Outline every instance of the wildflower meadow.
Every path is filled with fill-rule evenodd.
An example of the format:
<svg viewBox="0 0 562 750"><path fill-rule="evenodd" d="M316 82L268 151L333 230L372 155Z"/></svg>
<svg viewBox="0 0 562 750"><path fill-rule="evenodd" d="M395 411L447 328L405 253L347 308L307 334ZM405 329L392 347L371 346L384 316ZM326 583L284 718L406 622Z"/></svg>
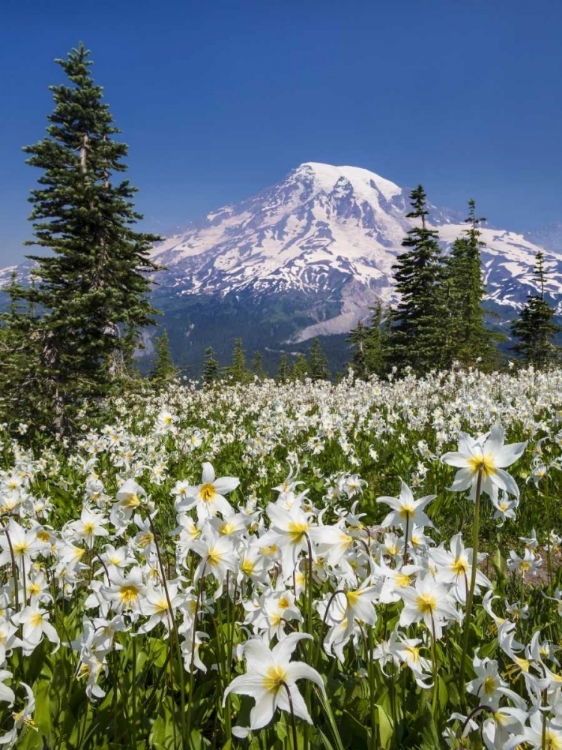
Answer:
<svg viewBox="0 0 562 750"><path fill-rule="evenodd" d="M180 750L248 748L252 750L381 750L453 748L562 748L562 504L562 371L530 368L485 374L473 369L385 379L276 383L271 380L203 388L181 381L112 399L96 422L85 419L74 440L50 441L25 423L15 435L3 429L0 501L0 747L49 750Z"/></svg>

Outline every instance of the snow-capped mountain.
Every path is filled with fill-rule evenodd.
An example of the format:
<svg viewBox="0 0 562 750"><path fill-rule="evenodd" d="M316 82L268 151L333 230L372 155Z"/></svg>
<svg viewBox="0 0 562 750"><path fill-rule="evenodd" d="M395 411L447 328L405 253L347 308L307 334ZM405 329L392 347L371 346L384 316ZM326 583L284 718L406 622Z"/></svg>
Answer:
<svg viewBox="0 0 562 750"><path fill-rule="evenodd" d="M168 268L160 280L160 291L177 298L206 295L222 299L227 297L263 299L291 293L310 300L310 320L290 335L291 341L301 341L317 335L348 332L379 297L384 303L394 299L392 266L400 251L403 238L414 222L405 217L409 210L409 191L370 171L355 167L339 167L309 162L296 168L280 183L238 204L224 207L156 246L153 258ZM502 306L518 308L532 289L532 268L538 247L528 237L506 230L483 227L482 240L487 244L482 254L484 273L490 299ZM438 230L444 246L448 247L466 228L461 214L432 206L429 221ZM545 249L546 266L549 270L548 293L562 307L562 251Z"/></svg>

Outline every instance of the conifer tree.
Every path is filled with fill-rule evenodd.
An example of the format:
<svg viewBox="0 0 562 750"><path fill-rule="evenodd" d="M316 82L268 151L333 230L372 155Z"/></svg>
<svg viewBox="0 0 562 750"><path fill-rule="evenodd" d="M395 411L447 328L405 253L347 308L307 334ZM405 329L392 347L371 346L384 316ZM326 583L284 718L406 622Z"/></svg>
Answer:
<svg viewBox="0 0 562 750"><path fill-rule="evenodd" d="M484 326L485 312L482 306L485 290L481 267L481 249L486 245L481 239L480 225L487 220L476 216L475 200L469 200L469 215L466 222L469 226L464 235L456 240L446 263L446 285L448 316L447 330L450 337L445 346L450 361L457 360L464 364L471 365L480 360L485 365L494 365L497 355L494 339L498 337Z"/></svg>
<svg viewBox="0 0 562 750"><path fill-rule="evenodd" d="M289 370L288 359L287 355L284 351L281 356L280 361L279 367L277 375L277 381L283 383L288 379L289 375Z"/></svg>
<svg viewBox="0 0 562 750"><path fill-rule="evenodd" d="M316 337L309 351L309 373L312 380L328 380L330 376L328 368L328 360L323 350L318 337Z"/></svg>
<svg viewBox="0 0 562 750"><path fill-rule="evenodd" d="M232 364L224 370L234 383L243 383L248 382L250 378L250 374L246 368L246 364L245 353L243 349L243 343L241 338L237 337L232 355Z"/></svg>
<svg viewBox="0 0 562 750"><path fill-rule="evenodd" d="M520 313L519 319L512 324L511 333L520 340L512 349L523 358L523 363L541 368L551 365L560 360L560 349L554 342L556 334L562 330L562 328L554 323L555 312L545 298L546 270L544 264L544 254L538 250L534 270L534 276L538 289L538 293L530 295Z"/></svg>
<svg viewBox="0 0 562 750"><path fill-rule="evenodd" d="M207 347L205 351L204 364L202 378L204 384L209 386L215 383L219 377L219 368L218 363L214 356L214 352L212 347Z"/></svg>
<svg viewBox="0 0 562 750"><path fill-rule="evenodd" d="M385 347L389 364L402 368L410 366L418 373L426 373L429 369L443 366L443 346L445 338L444 323L446 319L443 295L443 269L437 231L428 228L426 219L428 215L427 198L424 189L422 185L410 192L412 210L406 217L418 219L421 224L410 229L401 245L407 250L398 256L394 266L396 290L400 295L399 303L390 313L389 337Z"/></svg>
<svg viewBox="0 0 562 750"><path fill-rule="evenodd" d="M132 226L142 217L135 211L132 199L136 191L127 181L115 178L126 170L127 146L113 138L118 133L100 87L94 83L90 73L89 51L81 44L63 60L56 60L67 76L69 83L51 87L55 104L44 139L23 149L29 156L27 163L43 171L31 196L34 240L27 243L51 250L49 255L29 256L37 266L38 284L31 288L12 288L12 299L27 301L41 311L32 334L37 342L38 359L30 362L11 395L11 400L16 404L26 390L39 409L52 410L51 426L58 435L68 430L73 415L86 398L95 399L107 395L120 375L126 375L125 359L132 357L139 330L152 322L153 309L148 300L151 283L147 273L157 269L148 256L152 243L161 238L135 231ZM39 386L31 393L26 385L32 372Z"/></svg>
<svg viewBox="0 0 562 750"><path fill-rule="evenodd" d="M266 376L263 366L263 359L261 351L257 350L254 354L252 362L252 370L255 375L260 379L264 379Z"/></svg>
<svg viewBox="0 0 562 750"><path fill-rule="evenodd" d="M301 352L297 356L290 369L289 375L290 379L302 381L310 375L310 366L305 354Z"/></svg>
<svg viewBox="0 0 562 750"><path fill-rule="evenodd" d="M383 311L382 304L379 299L375 306L371 307L371 317L366 325L361 320L356 327L350 333L349 341L354 345L352 364L356 376L362 379L366 379L373 374L381 375L383 370L384 331L382 326L383 322Z"/></svg>
<svg viewBox="0 0 562 750"><path fill-rule="evenodd" d="M172 358L169 347L169 338L165 328L157 338L155 344L156 358L153 370L151 374L152 379L158 381L165 381L173 377L177 371Z"/></svg>
<svg viewBox="0 0 562 750"><path fill-rule="evenodd" d="M348 341L353 344L352 367L356 377L360 379L367 379L370 374L368 363L368 357L367 353L368 341L370 332L368 327L360 320L356 327L350 331L350 335Z"/></svg>

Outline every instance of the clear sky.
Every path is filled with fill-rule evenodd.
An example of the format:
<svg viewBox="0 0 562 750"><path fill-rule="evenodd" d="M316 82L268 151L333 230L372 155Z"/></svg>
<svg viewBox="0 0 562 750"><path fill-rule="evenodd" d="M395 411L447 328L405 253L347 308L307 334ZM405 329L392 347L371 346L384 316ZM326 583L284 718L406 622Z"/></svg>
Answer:
<svg viewBox="0 0 562 750"><path fill-rule="evenodd" d="M52 103L49 85L63 82L62 70L52 62L82 40L92 51L94 79L103 86L116 122L129 146L129 178L138 187L137 208L145 214L144 228L165 233L224 204L240 200L276 182L304 160L365 167L406 187L424 183L431 202L461 210L471 196L493 224L515 230L536 229L551 221L562 221L562 0L212 0L97 0L88 4L69 0L3 0L0 22L0 264L18 261L26 251L21 242L31 236L27 198L40 173L25 164L21 148L42 138Z"/></svg>

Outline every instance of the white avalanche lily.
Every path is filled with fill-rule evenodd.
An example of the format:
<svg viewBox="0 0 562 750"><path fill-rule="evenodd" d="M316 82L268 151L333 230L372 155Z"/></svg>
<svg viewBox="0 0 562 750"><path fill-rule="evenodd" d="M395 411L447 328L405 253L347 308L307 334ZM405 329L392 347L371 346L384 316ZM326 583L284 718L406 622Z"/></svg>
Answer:
<svg viewBox="0 0 562 750"><path fill-rule="evenodd" d="M224 495L239 487L239 478L229 477L216 478L214 469L210 462L204 462L202 469L202 484L185 488L185 498L176 504L177 512L183 512L195 507L199 521L204 521L219 513L223 515L232 515L234 511Z"/></svg>
<svg viewBox="0 0 562 750"><path fill-rule="evenodd" d="M236 677L225 691L223 705L228 694L232 692L253 697L256 703L250 714L250 726L252 730L260 729L270 722L277 708L288 712L292 709L295 715L312 724L304 699L295 684L298 679L308 679L315 683L325 695L324 684L319 673L304 662L290 662L291 656L300 640L313 638L305 633L294 633L281 640L272 650L259 638L250 639L243 647L247 665L247 674Z"/></svg>
<svg viewBox="0 0 562 750"><path fill-rule="evenodd" d="M527 442L508 445L504 445L504 430L500 424L496 423L489 432L475 439L465 433L459 434L458 452L445 453L441 458L442 462L460 469L457 473L450 489L454 491L462 491L470 489L470 498L475 499L479 475L481 474L481 491L489 495L495 502L497 498L499 488L519 498L519 489L514 479L503 469L509 466L519 459L527 446Z"/></svg>

